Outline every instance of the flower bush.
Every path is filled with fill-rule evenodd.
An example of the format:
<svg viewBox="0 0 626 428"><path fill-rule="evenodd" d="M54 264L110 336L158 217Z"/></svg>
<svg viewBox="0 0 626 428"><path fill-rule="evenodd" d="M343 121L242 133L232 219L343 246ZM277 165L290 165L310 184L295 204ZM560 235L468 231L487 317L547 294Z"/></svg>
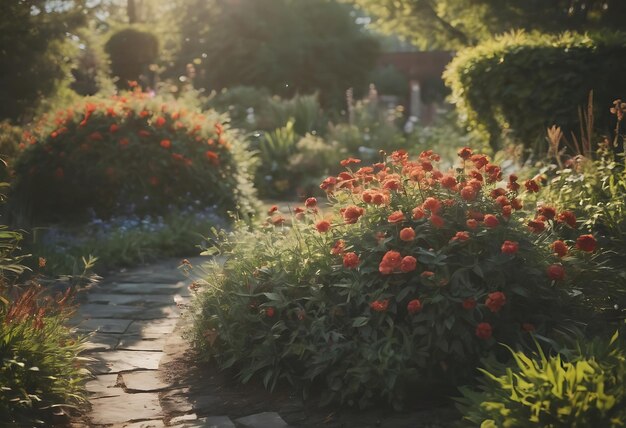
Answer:
<svg viewBox="0 0 626 428"><path fill-rule="evenodd" d="M308 199L303 207L295 208L292 226L287 228L284 216L272 209L263 232L238 231L225 239L219 250L227 257L223 268L214 265L204 284L197 284L192 337L198 347L224 367L237 367L243 382L257 375L270 388L281 379L306 387L322 385L325 401L340 401L364 406L381 396L400 406L408 388L421 387L436 395L435 386L451 386L469 378L480 357L491 351L497 342L515 344L527 340L532 330L548 335L565 318L572 299L566 292L568 277L555 278L549 266L560 262L547 245L535 245L536 236L526 227L518 192L523 189L514 175L503 180L501 168L465 147L458 152L462 162L455 170L441 171L437 168L438 155L426 150L413 162L404 151L395 152L381 163L362 167L358 159L348 158L341 163L348 170L324 180L320 187L328 193L332 208L320 212L315 199Z"/></svg>
<svg viewBox="0 0 626 428"><path fill-rule="evenodd" d="M247 214L255 210L254 192L248 180L249 159L244 146L233 133L222 128L220 115L210 112L199 114L174 102L154 97L139 90L108 98L89 97L72 107L56 112L36 128L27 132L21 144L22 151L15 164L15 177L10 198L12 212L16 215L36 220L53 221L83 219L92 213L103 219L115 214L157 214L198 201L204 206L217 206L221 212L234 211Z"/></svg>
<svg viewBox="0 0 626 428"><path fill-rule="evenodd" d="M547 355L538 346L538 352L531 356L510 349L513 359L508 365L492 360L488 361L481 377L479 390L462 388L463 397L457 400L465 421L484 428L507 427L514 428L544 426L557 427L618 427L626 425L626 394L623 386L626 381L626 357L623 340L617 332L610 341L597 339L585 344L579 343L575 349L565 349L563 354Z"/></svg>

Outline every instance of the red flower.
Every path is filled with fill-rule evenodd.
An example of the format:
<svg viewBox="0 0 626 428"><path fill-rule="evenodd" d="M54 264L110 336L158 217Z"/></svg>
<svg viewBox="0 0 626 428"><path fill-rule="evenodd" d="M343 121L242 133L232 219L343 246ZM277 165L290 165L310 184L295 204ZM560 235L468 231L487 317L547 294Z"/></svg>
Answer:
<svg viewBox="0 0 626 428"><path fill-rule="evenodd" d="M286 220L284 216L280 215L275 215L277 216L272 217L271 221L273 225L280 225L284 224Z"/></svg>
<svg viewBox="0 0 626 428"><path fill-rule="evenodd" d="M357 222L360 216L364 215L364 209L353 205L351 205L340 211L344 219L347 224L353 224Z"/></svg>
<svg viewBox="0 0 626 428"><path fill-rule="evenodd" d="M497 313L505 305L506 301L506 297L504 293L500 292L495 292L488 294L485 304L491 312Z"/></svg>
<svg viewBox="0 0 626 428"><path fill-rule="evenodd" d="M383 183L383 188L385 189L394 190L398 190L402 187L401 182L401 181L396 178L392 178L385 180Z"/></svg>
<svg viewBox="0 0 626 428"><path fill-rule="evenodd" d="M413 218L413 219L417 220L425 217L425 213L422 207L417 207L412 210Z"/></svg>
<svg viewBox="0 0 626 428"><path fill-rule="evenodd" d="M323 233L329 232L327 231L330 230L331 224L329 221L325 220L321 220L315 224L315 226L318 232Z"/></svg>
<svg viewBox="0 0 626 428"><path fill-rule="evenodd" d="M405 273L410 272L415 270L417 265L417 260L415 257L411 256L406 256L402 258L400 266L400 270Z"/></svg>
<svg viewBox="0 0 626 428"><path fill-rule="evenodd" d="M475 229L478 225L478 222L474 219L469 219L466 221L466 225L471 229Z"/></svg>
<svg viewBox="0 0 626 428"><path fill-rule="evenodd" d="M330 192L332 191L337 183L337 181L336 177L327 177L320 185L320 189Z"/></svg>
<svg viewBox="0 0 626 428"><path fill-rule="evenodd" d="M165 139L160 142L160 146L166 149L169 149L171 146L171 141L167 139Z"/></svg>
<svg viewBox="0 0 626 428"><path fill-rule="evenodd" d="M477 303L475 299L473 298L467 298L463 300L462 304L463 308L467 310L471 310L475 308L477 305Z"/></svg>
<svg viewBox="0 0 626 428"><path fill-rule="evenodd" d="M359 266L360 260L357 254L353 252L349 252L344 255L343 259L343 263L344 267L352 269L353 269Z"/></svg>
<svg viewBox="0 0 626 428"><path fill-rule="evenodd" d="M488 323L484 322L478 324L475 331L476 336L481 339L486 340L490 338L491 338L493 329L492 330L492 326Z"/></svg>
<svg viewBox="0 0 626 428"><path fill-rule="evenodd" d="M336 242L331 250L331 254L336 255L338 255L344 252L346 244L345 245L345 241L340 239L341 240L336 241Z"/></svg>
<svg viewBox="0 0 626 428"><path fill-rule="evenodd" d="M538 214L541 215L547 219L551 220L555 218L556 214L556 209L552 207L547 206L543 206L538 209Z"/></svg>
<svg viewBox="0 0 626 428"><path fill-rule="evenodd" d="M476 211L471 210L469 211L468 212L468 218L473 219L477 221L483 221L485 216L483 213Z"/></svg>
<svg viewBox="0 0 626 428"><path fill-rule="evenodd" d="M443 227L445 223L443 218L436 214L432 214L430 218L431 223L432 223L435 228L441 228Z"/></svg>
<svg viewBox="0 0 626 428"><path fill-rule="evenodd" d="M156 126L159 127L163 126L166 122L166 119L160 116L156 118L155 123Z"/></svg>
<svg viewBox="0 0 626 428"><path fill-rule="evenodd" d="M565 272L564 267L558 264L553 264L547 267L547 274L550 279L555 280L563 280L565 277Z"/></svg>
<svg viewBox="0 0 626 428"><path fill-rule="evenodd" d="M568 247L564 242L560 240L555 240L550 246L554 252L558 257L563 257L566 255L568 251Z"/></svg>
<svg viewBox="0 0 626 428"><path fill-rule="evenodd" d="M406 219L405 218L404 213L401 211L394 211L388 218L388 222L391 223L397 223L401 222Z"/></svg>
<svg viewBox="0 0 626 428"><path fill-rule="evenodd" d="M498 226L499 224L499 220L495 216L490 214L486 214L484 217L484 222L487 227L494 228Z"/></svg>
<svg viewBox="0 0 626 428"><path fill-rule="evenodd" d="M476 168L479 169L483 168L483 167L489 163L488 159L486 155L485 155L476 154L471 156L471 160Z"/></svg>
<svg viewBox="0 0 626 428"><path fill-rule="evenodd" d="M472 201L476 198L477 194L477 192L475 188L471 186L466 186L461 189L460 194L463 199L467 201Z"/></svg>
<svg viewBox="0 0 626 428"><path fill-rule="evenodd" d="M422 309L422 305L420 301L421 300L415 299L409 302L407 306L407 309L410 315L414 314L418 312Z"/></svg>
<svg viewBox="0 0 626 428"><path fill-rule="evenodd" d="M145 137L149 137L151 135L150 132L149 132L145 130L140 130L139 132L138 130L138 135L145 138Z"/></svg>
<svg viewBox="0 0 626 428"><path fill-rule="evenodd" d="M386 311L388 307L389 301L390 300L386 299L382 301L375 301L370 304L371 309L377 312L384 312Z"/></svg>
<svg viewBox="0 0 626 428"><path fill-rule="evenodd" d="M316 198L312 197L308 198L307 198L305 202L305 207L310 208L317 206L317 202Z"/></svg>
<svg viewBox="0 0 626 428"><path fill-rule="evenodd" d="M350 164L357 164L361 162L361 160L359 159L354 158L350 157L351 158L345 159L340 161L340 165L345 167L346 166Z"/></svg>
<svg viewBox="0 0 626 428"><path fill-rule="evenodd" d="M468 147L463 147L457 152L458 156L465 160L469 159L472 155L472 149Z"/></svg>
<svg viewBox="0 0 626 428"><path fill-rule="evenodd" d="M119 126L116 124L114 123L110 125L109 130L110 133L114 133L118 131L119 130Z"/></svg>
<svg viewBox="0 0 626 428"><path fill-rule="evenodd" d="M159 184L159 180L158 177L155 176L151 176L149 179L150 184L153 186L157 186Z"/></svg>
<svg viewBox="0 0 626 428"><path fill-rule="evenodd" d="M538 219L531 220L528 222L528 226L531 231L535 233L540 233L544 231L546 227L544 222L537 218Z"/></svg>
<svg viewBox="0 0 626 428"><path fill-rule="evenodd" d="M502 253L507 254L513 254L517 253L518 249L518 242L514 241L510 241L506 240L502 245L501 250Z"/></svg>
<svg viewBox="0 0 626 428"><path fill-rule="evenodd" d="M562 212L558 214L557 219L558 222L565 223L570 227L572 228L576 228L577 227L576 220L576 216L570 211L562 211Z"/></svg>
<svg viewBox="0 0 626 428"><path fill-rule="evenodd" d="M269 318L270 318L274 317L275 313L275 309L273 307L269 307L265 309L265 315Z"/></svg>
<svg viewBox="0 0 626 428"><path fill-rule="evenodd" d="M592 252L596 250L597 243L596 239L590 234L582 235L577 238L576 243L576 247L580 250L588 252Z"/></svg>
<svg viewBox="0 0 626 428"><path fill-rule="evenodd" d="M379 269L380 273L385 275L390 274L397 268L399 268L402 262L402 257L400 253L396 251L390 250L384 255L379 265Z"/></svg>
<svg viewBox="0 0 626 428"><path fill-rule="evenodd" d="M465 241L469 239L470 237L469 233L466 231L460 231L455 234L455 236L450 240L453 241Z"/></svg>
<svg viewBox="0 0 626 428"><path fill-rule="evenodd" d="M511 201L511 205L515 210L519 210L523 208L523 205L519 199L515 198L514 197Z"/></svg>
<svg viewBox="0 0 626 428"><path fill-rule="evenodd" d="M121 138L123 139L119 140L119 145L123 147L127 146L129 144L129 140L126 138Z"/></svg>
<svg viewBox="0 0 626 428"><path fill-rule="evenodd" d="M530 179L532 180L527 180L524 184L526 188L529 193L535 193L539 191L539 187L538 183L534 180Z"/></svg>
<svg viewBox="0 0 626 428"><path fill-rule="evenodd" d="M210 150L205 152L205 155L208 160L215 165L219 164L219 155L215 152Z"/></svg>
<svg viewBox="0 0 626 428"><path fill-rule="evenodd" d="M268 210L268 214L271 214L277 211L278 211L278 206L276 205L272 205Z"/></svg>
<svg viewBox="0 0 626 428"><path fill-rule="evenodd" d="M441 202L435 198L431 197L427 197L422 206L424 209L428 210L433 214L438 212L441 208Z"/></svg>
<svg viewBox="0 0 626 428"><path fill-rule="evenodd" d="M521 327L522 331L527 332L532 332L536 330L534 324L530 323L522 323Z"/></svg>
<svg viewBox="0 0 626 428"><path fill-rule="evenodd" d="M413 241L416 235L414 229L407 227L408 228L404 228L400 231L399 236L402 241Z"/></svg>
<svg viewBox="0 0 626 428"><path fill-rule="evenodd" d="M442 187L446 188L447 189L453 189L456 187L457 183L456 179L453 176L447 175L443 177L442 177L440 181Z"/></svg>

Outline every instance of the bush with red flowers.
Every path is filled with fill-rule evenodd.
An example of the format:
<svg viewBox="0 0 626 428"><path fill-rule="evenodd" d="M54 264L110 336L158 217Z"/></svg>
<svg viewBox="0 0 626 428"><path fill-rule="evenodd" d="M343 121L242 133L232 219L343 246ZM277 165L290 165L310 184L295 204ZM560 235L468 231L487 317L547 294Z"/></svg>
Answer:
<svg viewBox="0 0 626 428"><path fill-rule="evenodd" d="M408 388L421 387L435 394L434 385L454 385L470 378L480 357L491 352L499 341L513 345L528 340L530 330L547 336L564 318L571 300L565 289L567 278L556 275L553 266L561 260L548 245L536 245L536 236L526 227L518 193L517 177L505 178L498 166L467 148L461 150L458 168L445 172L437 168L438 156L429 150L413 161L403 152L396 152L376 165L348 164L345 172L322 183L332 204L332 212L321 213L308 201L290 226L273 227L270 221L263 232L237 231L219 247L227 262L207 275L206 287L200 287L195 301L193 337L195 344L208 356L215 358L222 367L237 367L244 382L256 375L272 388L281 378L299 386L322 385L325 401L339 401L365 406L380 396L399 406ZM264 311L274 307L276 316L268 320Z"/></svg>
<svg viewBox="0 0 626 428"><path fill-rule="evenodd" d="M215 206L223 215L228 211L254 212L255 197L248 175L249 160L244 147L235 134L222 128L220 115L210 112L201 114L176 102L135 91L111 97L90 97L69 108L58 111L41 120L37 126L25 133L20 145L21 151L16 161L10 203L14 215L37 221L67 221L87 218L91 212L102 219L119 214L156 214L166 212L172 207L195 206Z"/></svg>

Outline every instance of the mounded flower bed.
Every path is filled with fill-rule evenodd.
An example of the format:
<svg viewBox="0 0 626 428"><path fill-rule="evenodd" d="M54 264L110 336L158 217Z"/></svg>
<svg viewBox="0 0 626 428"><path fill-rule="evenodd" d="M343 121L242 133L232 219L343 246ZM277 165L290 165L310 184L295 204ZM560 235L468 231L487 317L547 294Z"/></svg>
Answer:
<svg viewBox="0 0 626 428"><path fill-rule="evenodd" d="M20 218L48 221L65 221L92 217L107 218L115 214L156 214L167 212L172 206L181 208L190 204L216 207L217 212L238 211L246 215L255 210L255 199L248 175L249 159L244 146L234 134L222 128L220 116L212 112L200 114L182 105L135 91L108 98L89 97L72 107L61 110L43 119L37 127L25 133L20 147L22 151L15 163L15 177L10 198L12 213Z"/></svg>
<svg viewBox="0 0 626 428"><path fill-rule="evenodd" d="M401 405L408 390L418 387L437 395L436 386L458 386L472 377L480 357L494 351L498 341L512 345L530 341L530 331L548 335L565 318L571 299L565 290L567 276L561 258L564 246L536 236L537 228L574 228L577 220L568 212L536 214L534 227L526 221L518 191L535 191L538 183L532 179L519 186L517 176L503 177L501 169L487 158L466 148L459 150L460 167L446 172L437 169L438 156L428 150L412 161L400 150L381 163L362 167L356 158L343 161L346 171L325 180L320 186L328 192L332 208L321 211L312 197L296 210L289 228L283 215L272 209L262 232L239 230L224 238L219 249L226 258L223 268L215 264L204 283L196 283L193 340L206 357L214 358L223 368L236 368L243 383L256 376L272 389L282 379L305 389L321 385L325 400L365 406L382 396L394 405ZM563 244L570 253L591 250L582 241L578 249Z"/></svg>

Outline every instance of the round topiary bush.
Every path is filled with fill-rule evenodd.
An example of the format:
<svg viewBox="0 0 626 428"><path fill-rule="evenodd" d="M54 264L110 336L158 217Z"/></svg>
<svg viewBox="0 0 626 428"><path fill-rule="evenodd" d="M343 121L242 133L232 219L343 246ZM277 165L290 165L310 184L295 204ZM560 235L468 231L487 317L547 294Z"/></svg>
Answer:
<svg viewBox="0 0 626 428"><path fill-rule="evenodd" d="M517 178L513 174L503 183L501 170L484 156L465 148L459 152L463 163L456 169L444 172L437 169L438 156L429 150L412 162L404 152L395 152L383 162L362 168L354 158L341 161L349 169L324 181L321 186L330 196L331 208L320 210L313 198L296 210L292 226L287 228L284 216L273 210L262 232L236 231L218 250L227 257L223 268L215 265L204 283L196 283L193 338L197 347L224 367L236 367L243 382L257 375L270 388L283 379L302 387L322 386L324 401L339 401L365 406L380 396L399 406L407 392L419 387L436 396L435 386L450 387L471 378L480 357L492 351L497 342L515 344L527 341L532 330L547 334L563 320L569 299L560 279L553 275L558 258L546 246L535 244L536 238L521 220Z"/></svg>
<svg viewBox="0 0 626 428"><path fill-rule="evenodd" d="M57 112L47 119L47 124L27 133L15 165L15 174L9 199L13 215L36 221L58 221L81 220L95 214L101 218L125 214L157 214L167 212L173 207L199 206L204 207L215 206L218 212L236 211L246 215L254 211L256 206L254 191L248 177L249 158L243 143L221 125L221 117L213 112L197 113L173 101L168 102L138 91L108 98L89 97L74 106Z"/></svg>

